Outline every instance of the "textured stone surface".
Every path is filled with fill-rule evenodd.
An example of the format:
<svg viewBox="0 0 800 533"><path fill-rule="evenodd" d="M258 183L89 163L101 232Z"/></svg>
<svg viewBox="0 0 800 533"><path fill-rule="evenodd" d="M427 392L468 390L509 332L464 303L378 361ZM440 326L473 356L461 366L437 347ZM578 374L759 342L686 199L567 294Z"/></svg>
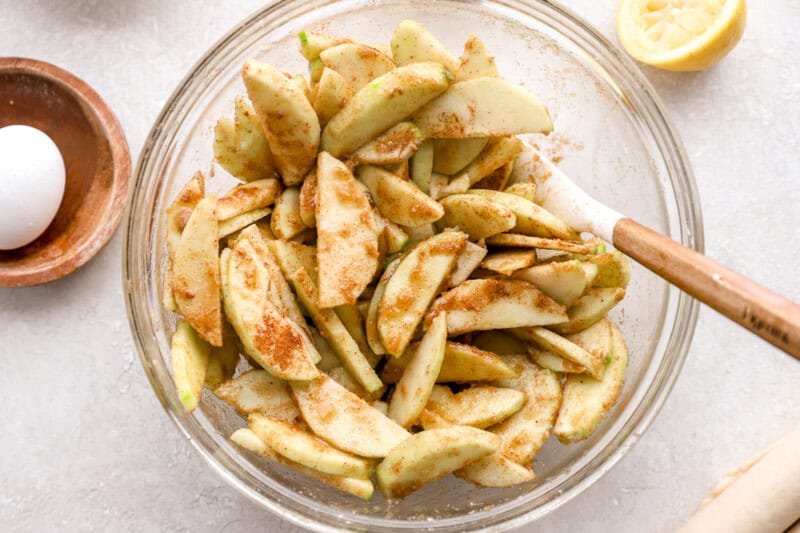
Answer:
<svg viewBox="0 0 800 533"><path fill-rule="evenodd" d="M3 438L0 444L0 522L14 530L213 531L300 531L268 515L221 480L183 441L157 402L135 356L125 315L120 274L121 238L119 234L94 260L75 274L44 287L0 290L0 394L3 400ZM800 11L798 2L753 2L744 40L728 59L706 73L674 74L645 69L681 133L697 176L705 222L708 254L793 299L799 301L800 173L800 34L795 30ZM670 399L646 435L614 469L582 495L527 530L569 531L670 531L687 518L723 473L738 465L800 421L800 365L704 308L688 360ZM128 2L35 0L23 2L0 0L0 53L48 60L75 73L99 90L119 116L136 158L149 128L172 89L207 47L260 4L239 0L211 2L134 0ZM615 42L614 0L563 0Z"/></svg>

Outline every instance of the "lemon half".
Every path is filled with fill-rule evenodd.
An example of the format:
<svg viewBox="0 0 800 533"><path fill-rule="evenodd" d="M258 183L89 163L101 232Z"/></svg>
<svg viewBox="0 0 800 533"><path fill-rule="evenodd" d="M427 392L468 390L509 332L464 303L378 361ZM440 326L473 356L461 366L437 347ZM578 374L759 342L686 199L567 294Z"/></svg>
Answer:
<svg viewBox="0 0 800 533"><path fill-rule="evenodd" d="M693 71L705 69L723 58L739 41L744 31L746 18L745 0L620 0L617 22L618 35L623 46L636 60L664 69L676 71Z"/></svg>

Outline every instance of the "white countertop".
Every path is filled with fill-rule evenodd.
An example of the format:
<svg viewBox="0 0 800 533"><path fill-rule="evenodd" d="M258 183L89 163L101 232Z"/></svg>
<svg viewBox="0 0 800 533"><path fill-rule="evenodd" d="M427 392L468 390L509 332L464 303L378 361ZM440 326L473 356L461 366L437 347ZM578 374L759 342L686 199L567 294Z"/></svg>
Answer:
<svg viewBox="0 0 800 533"><path fill-rule="evenodd" d="M265 512L221 480L179 435L154 396L137 359L128 328L121 288L121 238L120 234L86 267L65 279L38 288L0 289L0 392L3 402L0 460L0 522L13 530L188 531L300 531ZM703 208L707 254L796 301L800 301L800 60L800 2L752 2L746 35L731 56L710 71L694 74L674 74L645 69L680 131L695 170ZM645 436L613 470L583 494L526 531L671 531L685 520L722 476L800 422L800 364L704 307L686 365L669 400ZM174 87L210 44L261 4L253 1L193 1L0 0L0 54L42 59L66 68L93 85L116 111L136 159L151 124ZM614 23L615 0L563 0L616 42Z"/></svg>

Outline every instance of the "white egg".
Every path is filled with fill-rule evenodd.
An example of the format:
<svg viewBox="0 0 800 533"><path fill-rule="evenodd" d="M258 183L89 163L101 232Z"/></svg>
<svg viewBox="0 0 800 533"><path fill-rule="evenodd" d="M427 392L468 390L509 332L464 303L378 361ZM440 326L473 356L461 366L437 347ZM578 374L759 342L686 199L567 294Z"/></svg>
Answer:
<svg viewBox="0 0 800 533"><path fill-rule="evenodd" d="M38 237L45 231L56 215L64 193L66 172L63 158L57 146L47 134L33 127L21 125L13 125L0 128L0 250L11 250L27 245Z"/></svg>

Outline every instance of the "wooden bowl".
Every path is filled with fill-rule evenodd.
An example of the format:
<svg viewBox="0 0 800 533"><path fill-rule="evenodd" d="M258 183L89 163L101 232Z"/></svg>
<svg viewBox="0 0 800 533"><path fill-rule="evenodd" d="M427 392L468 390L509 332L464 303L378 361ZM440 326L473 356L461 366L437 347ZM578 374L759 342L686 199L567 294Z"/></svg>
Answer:
<svg viewBox="0 0 800 533"><path fill-rule="evenodd" d="M50 136L61 151L66 169L66 182L63 200L53 221L43 234L30 244L16 250L0 251L0 286L24 286L45 283L68 275L91 259L111 238L120 222L128 191L131 168L130 155L124 133L109 107L93 89L72 74L45 62L19 58L0 58L0 127L15 124L25 124L40 129Z"/></svg>

